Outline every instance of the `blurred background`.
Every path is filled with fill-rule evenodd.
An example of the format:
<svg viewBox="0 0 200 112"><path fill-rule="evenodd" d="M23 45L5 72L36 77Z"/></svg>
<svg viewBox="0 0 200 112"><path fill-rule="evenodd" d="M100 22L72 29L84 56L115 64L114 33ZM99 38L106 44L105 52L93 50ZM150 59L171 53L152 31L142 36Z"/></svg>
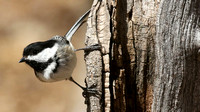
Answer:
<svg viewBox="0 0 200 112"><path fill-rule="evenodd" d="M29 66L24 63L17 63L22 56L23 49L29 44L33 42L39 41L43 41L49 39L55 35L64 35L82 14L84 14L91 6L93 0L0 0L0 67L0 112L82 112L86 111L86 106L83 101L85 100L82 96L82 90L70 81L63 81L52 83L44 83L39 81L35 76L34 72ZM82 85L85 86L84 80L86 71L84 62L83 51L79 51L81 52L77 52L78 63L73 73L74 79ZM84 43L86 28L86 23L78 31L73 38L73 43L75 48L79 48L84 47Z"/></svg>

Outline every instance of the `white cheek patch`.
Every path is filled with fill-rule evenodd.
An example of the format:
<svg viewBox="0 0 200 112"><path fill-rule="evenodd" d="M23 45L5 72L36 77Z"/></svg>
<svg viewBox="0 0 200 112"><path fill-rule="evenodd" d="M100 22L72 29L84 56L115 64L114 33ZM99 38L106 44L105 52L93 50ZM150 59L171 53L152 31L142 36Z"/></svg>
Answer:
<svg viewBox="0 0 200 112"><path fill-rule="evenodd" d="M42 51L36 55L32 56L34 55L30 56L28 56L27 59L29 60L33 60L39 62L47 62L49 59L54 57L59 46L57 45L59 44L55 44L52 48L47 48Z"/></svg>

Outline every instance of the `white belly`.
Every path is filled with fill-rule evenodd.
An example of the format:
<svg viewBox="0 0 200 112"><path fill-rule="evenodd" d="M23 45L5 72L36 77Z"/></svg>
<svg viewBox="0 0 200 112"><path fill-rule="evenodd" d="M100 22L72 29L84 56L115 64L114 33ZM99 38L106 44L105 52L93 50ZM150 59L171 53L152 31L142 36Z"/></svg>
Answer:
<svg viewBox="0 0 200 112"><path fill-rule="evenodd" d="M56 66L56 64L57 63L53 62L45 69L43 73L35 72L36 75L38 79L44 82L53 82L63 80L69 79L71 76L74 69L76 65L76 56L74 56L72 57L74 58L69 61L65 63L60 63L59 67L58 67L56 72L54 73L53 69L54 70Z"/></svg>
<svg viewBox="0 0 200 112"><path fill-rule="evenodd" d="M49 73L43 73L45 74L41 73L37 73L36 71L36 77L37 75L38 79L44 82L53 82L63 80L69 79L71 77L73 70L72 70L68 67L61 67L63 68L59 68L58 72L54 73L53 72Z"/></svg>

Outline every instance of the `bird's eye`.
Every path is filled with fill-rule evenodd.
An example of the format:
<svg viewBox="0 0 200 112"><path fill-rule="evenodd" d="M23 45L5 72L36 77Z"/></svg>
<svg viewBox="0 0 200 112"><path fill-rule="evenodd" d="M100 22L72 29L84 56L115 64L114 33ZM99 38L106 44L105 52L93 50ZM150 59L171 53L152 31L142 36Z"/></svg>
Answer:
<svg viewBox="0 0 200 112"><path fill-rule="evenodd" d="M37 50L33 50L32 52L33 54L37 54L38 53Z"/></svg>

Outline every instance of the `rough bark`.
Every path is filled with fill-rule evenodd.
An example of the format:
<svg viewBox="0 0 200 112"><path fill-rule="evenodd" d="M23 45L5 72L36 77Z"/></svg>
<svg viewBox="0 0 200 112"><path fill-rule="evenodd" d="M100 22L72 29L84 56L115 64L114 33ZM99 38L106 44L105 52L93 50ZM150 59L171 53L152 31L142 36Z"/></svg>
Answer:
<svg viewBox="0 0 200 112"><path fill-rule="evenodd" d="M88 107L88 112L93 111L97 112L101 111L124 112L133 112L148 111L146 112L169 111L200 111L200 63L199 65L200 57L200 30L199 25L200 5L200 1L196 0L160 0L147 0L143 1L139 0L94 0L91 13L89 17L86 44L90 45L98 43L102 45L102 51L96 51L86 54L87 78L87 83L89 87L94 83L97 85L96 89L101 93L99 98L93 95L89 96Z"/></svg>
<svg viewBox="0 0 200 112"><path fill-rule="evenodd" d="M153 106L152 111L162 111L167 112L165 111L176 112L195 112L200 111L200 65L198 61L197 61L199 45L199 37L200 39L199 30L200 1L196 0L162 0L161 3L158 15L157 25L156 30L157 28L156 39L156 63L155 67L156 67L155 71L156 75L154 85L154 93Z"/></svg>
<svg viewBox="0 0 200 112"><path fill-rule="evenodd" d="M113 111L117 112L121 112L128 111L126 112L146 111L150 111L153 97L152 96L152 85L154 70L154 47L155 27L155 23L157 10L159 2L152 0L143 1L135 0L136 1L128 0L118 0L115 8L114 18L113 25L114 23L113 30L113 38L112 42L113 46L111 69L111 79L114 83L113 93L112 108Z"/></svg>
<svg viewBox="0 0 200 112"><path fill-rule="evenodd" d="M90 112L100 112L106 110L106 108L110 109L110 94L108 86L109 86L109 79L108 78L110 74L109 71L109 57L108 52L109 54L110 38L111 37L110 30L110 18L108 10L107 2L104 0L105 1L94 0L93 3L91 10L87 23L88 24L86 36L86 42L85 42L87 46L98 44L102 46L102 50L98 51L87 52L85 53L86 69L87 69L86 86L89 88L91 88L98 92L97 94L88 94L86 99L87 107L87 111ZM109 102L107 103L103 102L105 101ZM102 92L102 88L103 86L103 90ZM107 82L104 81L108 80Z"/></svg>

